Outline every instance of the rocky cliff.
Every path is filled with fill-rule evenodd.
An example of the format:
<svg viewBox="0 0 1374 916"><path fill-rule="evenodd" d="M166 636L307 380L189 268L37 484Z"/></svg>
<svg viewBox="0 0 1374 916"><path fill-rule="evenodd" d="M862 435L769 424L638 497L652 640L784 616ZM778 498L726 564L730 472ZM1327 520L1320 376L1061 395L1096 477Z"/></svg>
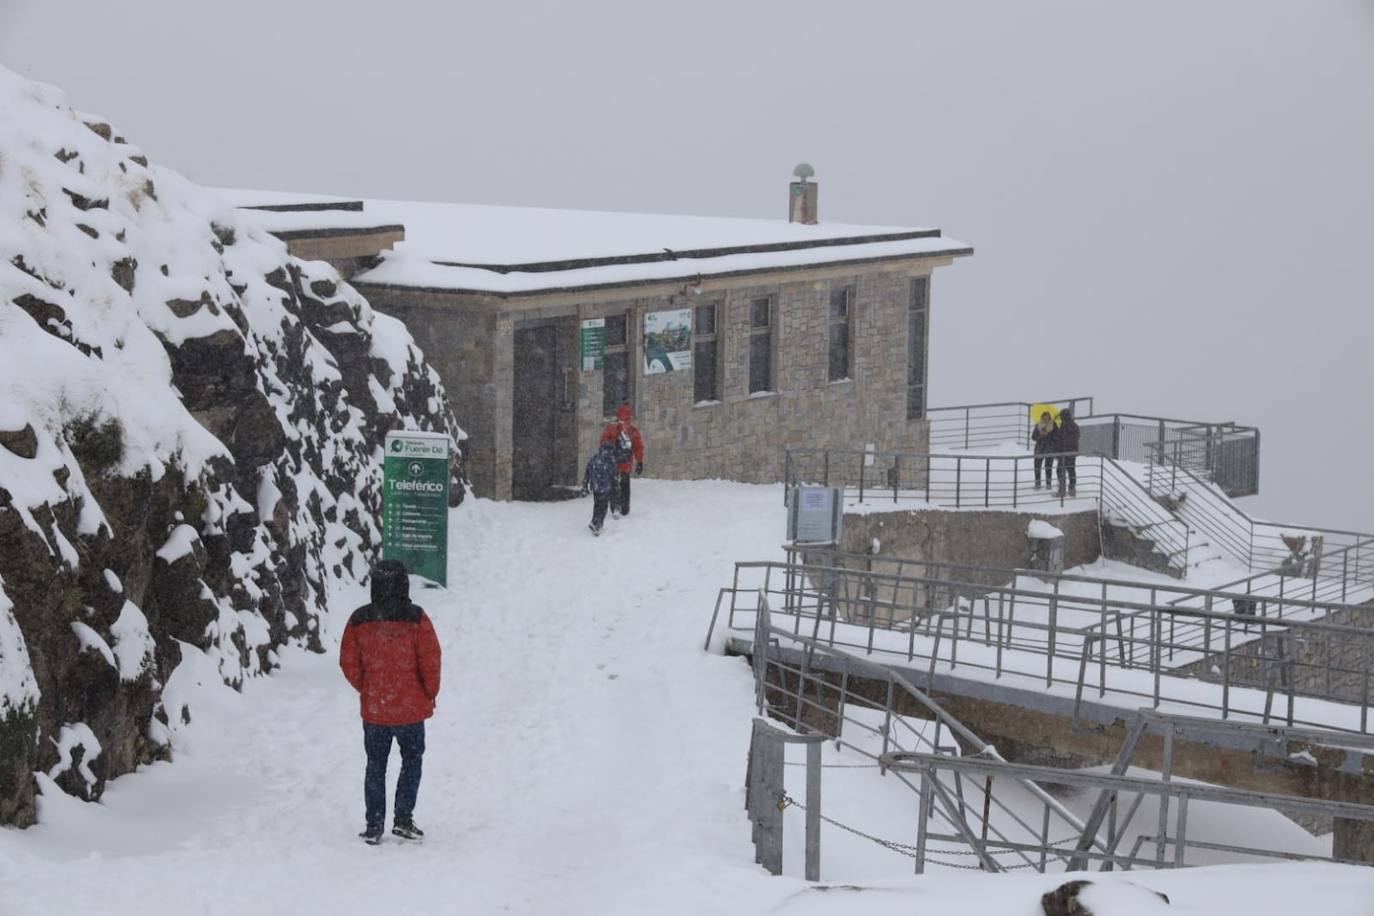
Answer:
<svg viewBox="0 0 1374 916"><path fill-rule="evenodd" d="M0 69L0 823L27 825L36 819L35 788L98 798L107 780L172 752L176 729L193 714L177 690L178 667L211 667L231 685L271 670L283 645L319 648L319 618L333 583L360 578L379 544L380 459L383 434L393 428L441 430L460 438L437 377L400 323L375 312L325 264L295 261L278 240L240 222L229 205L173 172L159 168L103 121L74 111L60 92Z"/></svg>

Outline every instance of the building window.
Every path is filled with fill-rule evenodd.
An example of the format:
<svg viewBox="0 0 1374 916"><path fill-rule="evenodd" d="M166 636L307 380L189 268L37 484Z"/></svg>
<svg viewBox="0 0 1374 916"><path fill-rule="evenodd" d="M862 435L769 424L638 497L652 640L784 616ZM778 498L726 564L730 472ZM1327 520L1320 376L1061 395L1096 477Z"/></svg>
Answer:
<svg viewBox="0 0 1374 916"><path fill-rule="evenodd" d="M829 381L833 382L851 379L853 299L853 287L847 286L831 290L829 308Z"/></svg>
<svg viewBox="0 0 1374 916"><path fill-rule="evenodd" d="M774 392L773 353L773 302L771 298L759 298L751 301L750 307L749 368L749 393Z"/></svg>
<svg viewBox="0 0 1374 916"><path fill-rule="evenodd" d="M694 311L693 331L694 337L693 360L694 382L694 399L696 403L720 401L720 372L723 362L720 349L723 340L718 331L720 305L713 303L696 307Z"/></svg>
<svg viewBox="0 0 1374 916"><path fill-rule="evenodd" d="M907 402L907 419L924 418L925 408L926 356L926 343L928 324L928 293L929 277L918 277L911 281L908 317Z"/></svg>
<svg viewBox="0 0 1374 916"><path fill-rule="evenodd" d="M630 402L632 373L628 343L628 315L608 315L605 319L605 351L603 361L603 416L613 417L619 407Z"/></svg>

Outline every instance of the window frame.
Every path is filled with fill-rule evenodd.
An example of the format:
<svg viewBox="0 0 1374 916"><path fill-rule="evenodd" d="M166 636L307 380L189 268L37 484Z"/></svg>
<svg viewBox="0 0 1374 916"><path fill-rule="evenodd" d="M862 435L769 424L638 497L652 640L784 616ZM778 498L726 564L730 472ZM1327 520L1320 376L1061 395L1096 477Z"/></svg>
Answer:
<svg viewBox="0 0 1374 916"><path fill-rule="evenodd" d="M855 309L856 289L854 284L848 283L838 287L832 286L827 303L827 383L834 384L854 381ZM845 328L844 361L844 373L837 377L834 372L834 361L835 334L837 325ZM844 295L844 313L842 317L835 318L836 293Z"/></svg>
<svg viewBox="0 0 1374 916"><path fill-rule="evenodd" d="M768 295L750 298L748 332L748 376L746 381L750 398L777 394L777 369L775 328L776 324L776 296ZM755 340L761 337L767 339L768 361L766 386L762 388L754 388L754 368ZM767 303L766 323L762 325L756 324L756 307L761 303Z"/></svg>
<svg viewBox="0 0 1374 916"><path fill-rule="evenodd" d="M633 404L635 393L635 367L631 343L631 329L633 325L633 310L627 309L622 312L611 313L603 316L607 323L606 343L603 354L602 387L602 406L603 420L607 421L615 419L617 410L621 404ZM625 397L608 408L607 400L609 393L608 374L610 357L623 355L625 359ZM621 343L612 344L609 330L612 319L621 319L624 323L624 339Z"/></svg>
<svg viewBox="0 0 1374 916"><path fill-rule="evenodd" d="M723 402L724 372L724 365L722 321L725 304L723 300L716 300L693 307L693 406L714 406ZM701 370L701 362L697 354L697 348L708 345L712 351L712 377L711 382L712 396L708 398L699 398L697 389ZM699 329L700 324L698 317L703 309L710 309L712 316L712 330L708 333L702 333Z"/></svg>
<svg viewBox="0 0 1374 916"><path fill-rule="evenodd" d="M906 327L907 333L907 421L925 419L927 414L926 398L928 367L930 276L911 277ZM919 321L921 352L915 353L915 333ZM919 378L915 378L916 371L919 367Z"/></svg>

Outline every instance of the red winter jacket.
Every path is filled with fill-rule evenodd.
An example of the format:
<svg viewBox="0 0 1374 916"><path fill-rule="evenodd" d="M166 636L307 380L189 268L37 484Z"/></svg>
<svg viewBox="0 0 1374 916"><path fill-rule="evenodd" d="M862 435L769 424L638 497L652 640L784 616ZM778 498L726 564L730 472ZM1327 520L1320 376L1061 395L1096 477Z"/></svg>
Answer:
<svg viewBox="0 0 1374 916"><path fill-rule="evenodd" d="M617 441L623 429L631 441L633 453L632 459L620 464L618 469L621 473L628 474L634 471L636 462L642 463L644 459L644 448L640 432L632 423L633 411L628 405L622 405L617 412L618 420L608 425L604 431L600 440L600 444L613 443Z"/></svg>
<svg viewBox="0 0 1374 916"><path fill-rule="evenodd" d="M362 719L375 725L404 725L422 721L432 716L440 686L441 650L431 622L423 610L408 601L408 579L401 572L399 588L395 578L378 571L373 577L373 602L357 609L350 618L342 639L339 662L345 677L360 694Z"/></svg>

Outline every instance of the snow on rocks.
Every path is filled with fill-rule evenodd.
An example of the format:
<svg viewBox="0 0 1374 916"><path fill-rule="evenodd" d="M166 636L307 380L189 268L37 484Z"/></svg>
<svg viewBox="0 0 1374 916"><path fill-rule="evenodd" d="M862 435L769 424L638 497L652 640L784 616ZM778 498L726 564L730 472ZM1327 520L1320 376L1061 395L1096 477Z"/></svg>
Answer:
<svg viewBox="0 0 1374 916"><path fill-rule="evenodd" d="M375 457L387 430L398 428L440 430L460 439L438 379L399 322L378 315L328 264L291 259L282 242L241 218L225 200L152 163L106 122L74 110L60 91L0 69L0 386L0 676L0 823L30 824L36 814L33 772L52 773L67 697L84 696L83 719L104 751L94 785L81 785L81 798L99 798L105 780L165 754L170 719L161 691L191 647L232 686L273 668L281 644L316 648L327 579L358 579L379 539L380 466Z"/></svg>
<svg viewBox="0 0 1374 916"><path fill-rule="evenodd" d="M1045 521L1039 519L1035 519L1029 522L1027 530L1027 536L1032 539L1041 540L1055 539L1064 537L1063 533L1060 529Z"/></svg>

